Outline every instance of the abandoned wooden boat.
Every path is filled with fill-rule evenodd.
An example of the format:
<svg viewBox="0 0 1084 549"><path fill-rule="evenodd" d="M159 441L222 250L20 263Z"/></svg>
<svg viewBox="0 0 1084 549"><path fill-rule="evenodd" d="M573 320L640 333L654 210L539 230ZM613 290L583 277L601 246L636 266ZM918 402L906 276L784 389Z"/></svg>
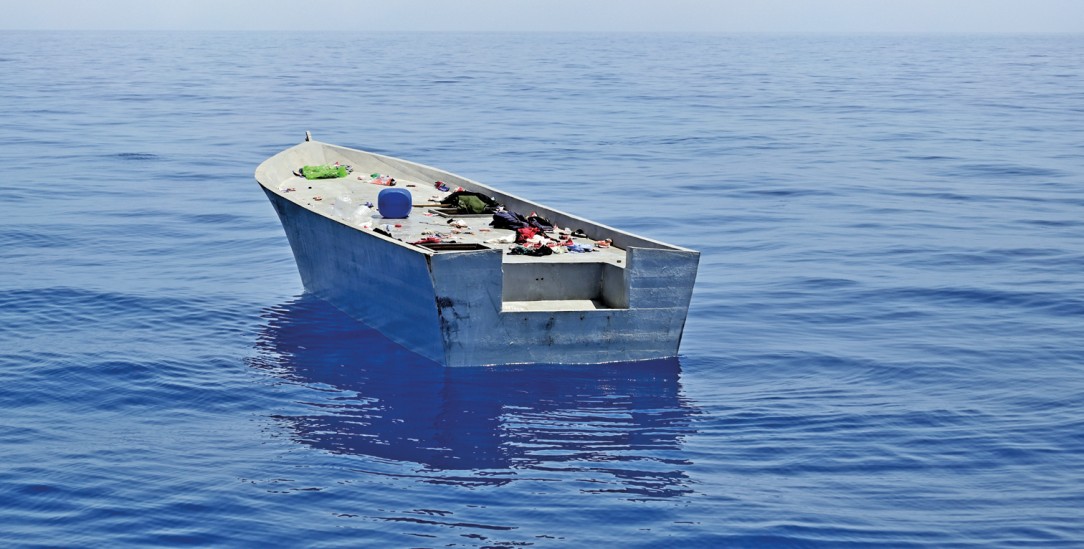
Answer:
<svg viewBox="0 0 1084 549"><path fill-rule="evenodd" d="M254 174L279 216L291 246L305 289L420 355L449 367L531 363L564 364L637 361L677 356L697 270L700 253L624 232L532 202L438 169L395 158L314 141L306 133L306 140L267 159ZM500 203L499 211L530 213L552 226L567 254L543 250L547 239L524 245L512 241L529 233L492 225L493 212L467 213L441 201L459 189ZM308 180L304 167L332 168L340 177Z"/></svg>

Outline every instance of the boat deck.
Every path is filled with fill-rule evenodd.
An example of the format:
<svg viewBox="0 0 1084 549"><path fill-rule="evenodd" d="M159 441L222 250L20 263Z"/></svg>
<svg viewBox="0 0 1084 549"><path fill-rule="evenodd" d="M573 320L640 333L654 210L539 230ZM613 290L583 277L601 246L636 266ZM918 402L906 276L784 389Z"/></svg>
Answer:
<svg viewBox="0 0 1084 549"><path fill-rule="evenodd" d="M309 180L299 176L288 178L275 189L282 196L306 208L361 230L383 230L405 243L417 242L431 236L439 236L443 244L454 243L460 245L449 248L471 249L479 246L502 250L504 263L605 263L625 268L627 251L616 246L600 247L589 232L587 238L572 238L574 242L595 251L583 253L568 252L543 256L515 255L508 253L517 244L496 242L501 238L514 237L515 231L490 227L491 214L467 215L451 215L441 211L440 200L449 194L436 189L432 183L407 181L396 178L396 186L410 191L414 207L408 218L384 219L375 206L380 191L389 187L370 183L369 174L354 172L343 178ZM455 227L449 223L453 220L465 222L466 227ZM425 251L441 253L437 244L436 250L422 247ZM580 227L566 227L574 231ZM374 205L370 210L366 203Z"/></svg>

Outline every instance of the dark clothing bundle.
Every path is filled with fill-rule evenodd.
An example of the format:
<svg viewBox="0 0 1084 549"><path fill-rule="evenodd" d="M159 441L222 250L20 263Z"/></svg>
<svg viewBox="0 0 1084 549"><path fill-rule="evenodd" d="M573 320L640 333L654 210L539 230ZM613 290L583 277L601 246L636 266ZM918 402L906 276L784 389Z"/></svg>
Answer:
<svg viewBox="0 0 1084 549"><path fill-rule="evenodd" d="M553 250L549 247L545 246L541 246L537 248L528 248L518 245L509 250L509 255L523 255L539 257L554 254Z"/></svg>
<svg viewBox="0 0 1084 549"><path fill-rule="evenodd" d="M443 204L457 208L458 213L467 214L480 214L494 211L499 207L499 203L491 197L485 195L481 193L466 191L455 191L440 201Z"/></svg>
<svg viewBox="0 0 1084 549"><path fill-rule="evenodd" d="M506 210L494 212L493 219L490 225L495 228L517 230L522 228L531 227L547 232L553 230L553 223L537 215L533 215L526 217L518 213Z"/></svg>

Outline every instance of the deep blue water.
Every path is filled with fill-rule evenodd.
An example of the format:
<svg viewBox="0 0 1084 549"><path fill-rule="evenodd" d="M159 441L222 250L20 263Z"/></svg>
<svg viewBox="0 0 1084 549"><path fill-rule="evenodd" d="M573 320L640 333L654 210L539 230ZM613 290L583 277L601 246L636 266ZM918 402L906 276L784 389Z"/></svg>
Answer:
<svg viewBox="0 0 1084 549"><path fill-rule="evenodd" d="M0 546L560 547L827 546L1074 546L1084 540L1084 36L543 34L63 33L6 32L0 36L0 443ZM645 365L439 370L303 292L282 228L251 174L260 160L301 140L306 129L323 141L382 152L441 167L602 222L703 252L680 359Z"/></svg>

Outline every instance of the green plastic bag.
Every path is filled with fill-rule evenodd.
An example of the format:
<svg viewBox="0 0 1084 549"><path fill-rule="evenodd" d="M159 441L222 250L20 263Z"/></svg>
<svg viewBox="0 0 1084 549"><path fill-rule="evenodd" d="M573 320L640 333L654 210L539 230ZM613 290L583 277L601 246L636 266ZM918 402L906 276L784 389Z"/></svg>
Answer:
<svg viewBox="0 0 1084 549"><path fill-rule="evenodd" d="M305 166L301 169L301 173L307 180L320 179L336 178L345 177L349 172L345 166L337 165L326 165L319 165Z"/></svg>

